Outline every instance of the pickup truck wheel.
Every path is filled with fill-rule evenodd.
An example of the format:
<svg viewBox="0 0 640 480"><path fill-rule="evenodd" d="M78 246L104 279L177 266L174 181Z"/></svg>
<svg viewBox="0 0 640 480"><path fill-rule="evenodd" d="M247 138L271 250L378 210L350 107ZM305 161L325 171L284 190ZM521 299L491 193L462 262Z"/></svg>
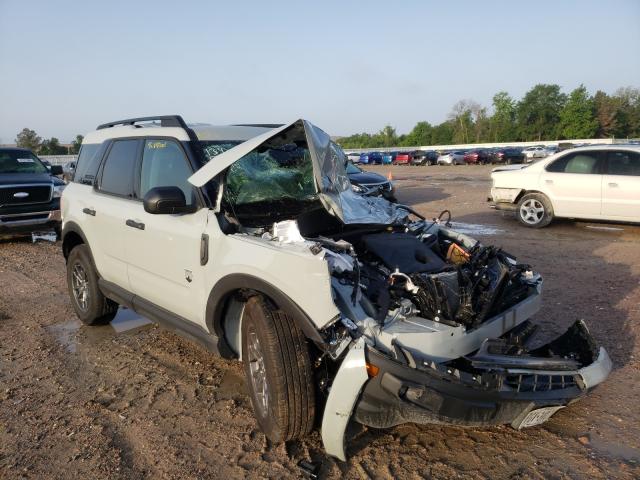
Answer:
<svg viewBox="0 0 640 480"><path fill-rule="evenodd" d="M516 213L519 221L525 226L535 228L541 228L549 225L553 218L553 209L550 201L545 195L536 193L530 193L523 196L518 203Z"/></svg>
<svg viewBox="0 0 640 480"><path fill-rule="evenodd" d="M246 302L242 322L242 358L251 399L257 421L261 429L271 441L278 442L302 438L312 430L315 417L315 394L311 359L305 337L288 314L271 305L266 299L260 296L253 296Z"/></svg>
<svg viewBox="0 0 640 480"><path fill-rule="evenodd" d="M93 265L88 247L82 244L77 246L70 252L67 263L67 282L70 296L75 313L82 322L87 325L97 325L107 323L113 319L117 311L118 305L103 295L98 286L98 276Z"/></svg>

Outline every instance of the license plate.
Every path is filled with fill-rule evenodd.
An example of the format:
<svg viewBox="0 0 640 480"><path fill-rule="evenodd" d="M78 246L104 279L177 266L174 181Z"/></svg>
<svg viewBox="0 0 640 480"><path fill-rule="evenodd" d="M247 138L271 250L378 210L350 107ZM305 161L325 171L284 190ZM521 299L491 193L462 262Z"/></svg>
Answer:
<svg viewBox="0 0 640 480"><path fill-rule="evenodd" d="M565 407L563 406L554 406L552 407L546 407L534 410L528 413L524 419L520 423L516 428L520 429L534 426L539 425L547 421L554 414L559 410Z"/></svg>

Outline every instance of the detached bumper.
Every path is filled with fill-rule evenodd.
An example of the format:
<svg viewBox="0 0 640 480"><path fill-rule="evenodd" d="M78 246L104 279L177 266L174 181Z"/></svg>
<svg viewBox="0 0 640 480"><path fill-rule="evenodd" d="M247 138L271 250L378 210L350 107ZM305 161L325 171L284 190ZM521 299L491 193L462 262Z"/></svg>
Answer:
<svg viewBox="0 0 640 480"><path fill-rule="evenodd" d="M480 426L509 424L516 428L536 425L545 421L557 410L574 402L607 378L612 368L612 363L604 347L598 350L592 363L576 370L550 370L504 367L497 364L494 373L470 373L441 365L423 365L413 369L370 348L366 352L367 362L379 367L379 373L365 384L354 412L354 420L374 428L385 428L407 422Z"/></svg>
<svg viewBox="0 0 640 480"><path fill-rule="evenodd" d="M517 207L516 200L522 191L521 189L515 188L516 189L508 188L500 188L492 187L488 201L492 203L492 207L498 210L511 211L516 211Z"/></svg>

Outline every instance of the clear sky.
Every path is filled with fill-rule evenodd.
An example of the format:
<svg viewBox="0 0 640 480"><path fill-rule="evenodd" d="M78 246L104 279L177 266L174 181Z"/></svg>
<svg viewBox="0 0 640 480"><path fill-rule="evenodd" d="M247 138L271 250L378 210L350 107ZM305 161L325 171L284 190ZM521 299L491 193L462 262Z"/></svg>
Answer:
<svg viewBox="0 0 640 480"><path fill-rule="evenodd" d="M0 143L11 143L23 127L33 128L43 137L57 136L63 142L93 129L100 123L135 116L180 113L189 122L228 123L287 122L303 116L333 135L345 135L363 131L375 132L388 123L404 134L418 121L442 122L455 102L468 97L488 106L494 93L504 89L517 99L536 83L558 83L567 91L582 83L593 93L598 89L612 92L620 86L640 86L640 0L432 1L226 1L80 1L0 0Z"/></svg>

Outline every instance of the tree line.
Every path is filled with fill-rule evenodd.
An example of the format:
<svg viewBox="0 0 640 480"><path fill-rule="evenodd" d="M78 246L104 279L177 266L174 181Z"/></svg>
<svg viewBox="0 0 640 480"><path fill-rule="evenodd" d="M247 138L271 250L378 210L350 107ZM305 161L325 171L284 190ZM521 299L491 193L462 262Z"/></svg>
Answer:
<svg viewBox="0 0 640 480"><path fill-rule="evenodd" d="M52 137L49 139L43 139L33 130L25 127L17 136L15 140L17 147L28 149L40 155L55 155L78 154L83 139L83 135L77 135L69 147L61 145L58 138Z"/></svg>
<svg viewBox="0 0 640 480"><path fill-rule="evenodd" d="M611 95L599 90L592 96L582 84L566 95L558 84L536 84L520 100L516 100L503 90L493 95L491 111L473 100L460 100L453 107L446 120L436 126L426 121L419 121L408 134L397 134L395 128L388 125L375 134L362 133L340 138L337 142L345 148L365 148L454 144L605 138L640 138L640 89L631 87L621 88Z"/></svg>

